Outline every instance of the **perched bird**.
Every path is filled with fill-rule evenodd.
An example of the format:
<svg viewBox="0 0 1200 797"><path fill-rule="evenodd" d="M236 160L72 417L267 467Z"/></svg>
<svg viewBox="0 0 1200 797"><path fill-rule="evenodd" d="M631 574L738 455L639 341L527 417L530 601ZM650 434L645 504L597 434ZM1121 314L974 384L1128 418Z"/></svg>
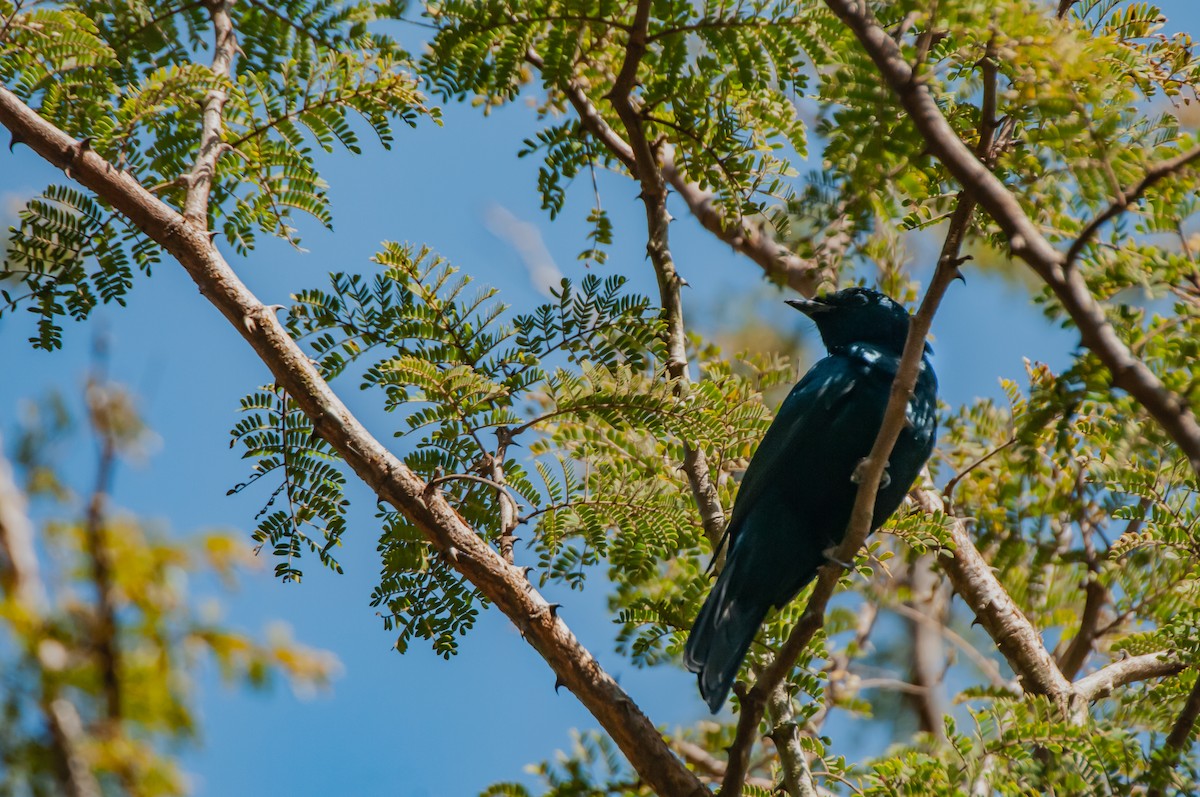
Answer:
<svg viewBox="0 0 1200 797"><path fill-rule="evenodd" d="M910 324L908 310L884 294L864 288L852 288L813 299L787 302L813 320L829 353L806 373L785 399L743 476L725 536L729 544L726 561L692 628L683 657L687 668L698 675L700 693L715 714L721 707L760 624L771 607L783 607L811 580L845 536L858 488L854 471L869 452L879 431ZM932 451L936 435L936 377L927 356L931 351L927 345L913 396L907 408L907 422L893 450L875 502L872 530L877 528L897 509Z"/></svg>

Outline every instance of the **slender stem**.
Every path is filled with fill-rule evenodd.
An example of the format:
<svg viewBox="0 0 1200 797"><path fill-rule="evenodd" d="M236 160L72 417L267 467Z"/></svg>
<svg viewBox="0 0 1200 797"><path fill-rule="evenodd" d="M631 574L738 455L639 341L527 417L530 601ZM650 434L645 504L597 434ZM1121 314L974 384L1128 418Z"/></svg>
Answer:
<svg viewBox="0 0 1200 797"><path fill-rule="evenodd" d="M1118 196L1109 207L1090 221L1071 244L1064 258L1064 267L1069 269L1073 266L1082 251L1095 235L1100 227L1126 210L1141 198L1148 189L1161 180L1182 170L1200 157L1200 145L1173 158L1151 166L1140 181L1127 189L1120 190Z"/></svg>
<svg viewBox="0 0 1200 797"><path fill-rule="evenodd" d="M608 98L625 129L632 159L629 165L640 186L646 215L647 235L647 251L655 271L667 333L667 373L675 381L677 395L686 395L690 378L681 290L684 281L677 272L669 244L669 226L671 217L667 210L667 189L657 154L646 134L643 115L635 106L632 96L639 64L646 52L651 0L639 0L627 42L623 61ZM715 551L724 531L726 517L704 452L684 439L683 444L683 466L700 513L705 534Z"/></svg>
<svg viewBox="0 0 1200 797"><path fill-rule="evenodd" d="M104 526L104 507L111 488L116 459L115 442L110 431L104 428L105 419L99 416L105 409L94 405L92 411L101 449L97 469L96 484L88 503L85 526L88 551L92 566L92 577L95 584L97 624L93 643L99 660L105 700L105 719L110 722L119 722L123 716L121 687L119 673L121 655L113 593L113 564ZM103 390L102 386L92 386L96 389Z"/></svg>

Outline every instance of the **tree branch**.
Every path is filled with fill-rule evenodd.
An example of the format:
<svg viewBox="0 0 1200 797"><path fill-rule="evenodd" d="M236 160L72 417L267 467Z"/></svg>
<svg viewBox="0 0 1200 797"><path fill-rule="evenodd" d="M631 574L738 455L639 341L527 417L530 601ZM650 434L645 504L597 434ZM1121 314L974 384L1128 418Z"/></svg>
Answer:
<svg viewBox="0 0 1200 797"><path fill-rule="evenodd" d="M1177 763L1181 754L1189 748L1191 738L1197 719L1200 715L1200 678L1198 678L1185 701L1183 708L1173 724L1169 734L1150 770L1147 774L1153 779L1146 793L1146 797L1163 797L1163 782L1154 778L1157 776L1166 775Z"/></svg>
<svg viewBox="0 0 1200 797"><path fill-rule="evenodd" d="M223 113L228 93L222 88L214 88L207 93L203 105L199 152L189 175L183 214L185 220L207 231L209 198L215 177L217 163L224 148L222 140L224 130ZM226 81L230 78L234 55L238 48L230 13L231 0L204 0L213 23L214 35L214 52L211 68L214 74Z"/></svg>
<svg viewBox="0 0 1200 797"><path fill-rule="evenodd" d="M723 776L726 770L725 762L717 758L699 745L683 739L676 739L671 742L672 748L688 763L707 776L719 779ZM776 787L775 783L769 779L757 777L751 777L746 780L747 784L766 791L773 791Z"/></svg>
<svg viewBox="0 0 1200 797"><path fill-rule="evenodd" d="M955 590L975 614L978 620L992 638L1020 681L1024 691L1062 700L1071 687L1043 643L1041 636L1010 596L976 548L961 519L952 518L950 532L954 547L953 551L945 551L939 559ZM911 494L925 512L945 512L942 497L926 489L917 489Z"/></svg>
<svg viewBox="0 0 1200 797"><path fill-rule="evenodd" d="M27 644L39 658L39 664L45 670L53 669L47 660L41 658L49 648L36 643L45 637L43 626L48 600L40 575L34 540L34 527L27 514L25 497L16 484L10 463L0 452L0 554L0 579L5 599L13 604L10 621L21 634L28 637ZM43 678L43 690L39 703L49 728L54 751L61 763L62 786L68 797L102 797L101 788L82 749L84 731L81 719L75 705L65 698L56 696Z"/></svg>
<svg viewBox="0 0 1200 797"><path fill-rule="evenodd" d="M646 51L651 1L639 0L627 42L625 56L608 98L625 129L633 159L628 165L641 186L641 195L645 208L648 239L647 250L656 274L663 314L667 329L667 372L675 382L679 394L685 394L690 379L681 293L684 280L678 275L669 246L669 225L671 217L666 208L667 189L654 147L646 136L643 119L632 97L638 66ZM725 514L704 452L685 440L683 466L699 510L706 537L716 552L725 528Z"/></svg>
<svg viewBox="0 0 1200 797"><path fill-rule="evenodd" d="M706 795L703 785L672 752L648 718L590 654L542 596L527 582L522 569L508 565L437 493L427 495L423 481L363 427L326 382L268 307L263 305L238 278L204 232L146 191L138 182L37 115L9 90L0 86L0 122L47 161L60 168L70 167L72 177L119 211L181 264L203 293L257 353L279 383L313 422L314 428L378 496L405 514L426 536L436 549L517 626L531 646L545 659L560 680L598 720L648 785L662 795Z"/></svg>
<svg viewBox="0 0 1200 797"><path fill-rule="evenodd" d="M95 583L97 621L93 643L99 662L105 698L105 719L111 722L119 722L122 716L122 693L119 675L120 645L113 591L113 565L104 527L104 508L111 486L116 457L115 443L107 419L103 417L105 398L96 394L104 388L94 382L87 392L95 430L100 439L100 454L95 487L88 501L85 526L88 555L92 565L92 576Z"/></svg>
<svg viewBox="0 0 1200 797"><path fill-rule="evenodd" d="M939 577L933 569L933 555L923 554L916 557L910 568L910 586L912 597L907 606L912 610L908 622L912 645L911 664L911 681L918 689L911 693L919 722L919 728L941 743L945 742L944 720L946 709L942 686L945 657L942 637L938 630L945 624L948 602ZM914 619L914 615L923 619Z"/></svg>
<svg viewBox="0 0 1200 797"><path fill-rule="evenodd" d="M807 757L799 738L800 731L796 721L792 699L784 683L779 683L772 693L767 706L771 730L768 735L774 744L780 760L784 789L790 797L817 797L818 793Z"/></svg>
<svg viewBox="0 0 1200 797"><path fill-rule="evenodd" d="M788 249L764 228L750 223L743 218L729 220L714 202L713 194L687 179L677 167L669 147L664 147L661 157L661 170L664 178L676 192L703 226L735 250L757 263L769 278L782 282L802 295L813 296L820 279L820 274L850 243L849 220L841 216L830 225L813 258L805 259ZM572 81L565 87L557 87L575 110L583 127L632 173L636 175L636 161L632 147L604 120L603 116L587 97L586 89ZM525 57L527 62L540 69L544 63L539 54L530 49Z"/></svg>
<svg viewBox="0 0 1200 797"><path fill-rule="evenodd" d="M1200 157L1200 145L1175 157L1150 167L1139 182L1127 189L1120 191L1118 196L1108 208L1086 225L1069 248L1064 259L1066 268L1072 267L1081 252L1091 240L1101 226L1127 209L1131 205L1137 202L1151 186L1168 176L1181 170Z"/></svg>
<svg viewBox="0 0 1200 797"><path fill-rule="evenodd" d="M1116 661L1076 681L1073 686L1074 693L1080 698L1088 702L1107 696L1118 687L1141 681L1175 675L1184 670L1187 665L1172 651L1161 651L1153 653L1130 657Z"/></svg>
<svg viewBox="0 0 1200 797"><path fill-rule="evenodd" d="M928 87L914 77L897 44L876 24L863 0L824 0L840 19L852 30L924 138L930 152L941 161L964 189L981 205L1007 236L1013 255L1025 261L1052 290L1080 331L1082 344L1095 353L1112 374L1113 385L1131 394L1180 446L1196 472L1200 474L1200 426L1186 401L1164 386L1157 376L1129 350L1109 323L1103 309L1090 292L1079 270L1064 268L1065 257L1054 248L1025 213L1016 198L965 145L946 121Z"/></svg>

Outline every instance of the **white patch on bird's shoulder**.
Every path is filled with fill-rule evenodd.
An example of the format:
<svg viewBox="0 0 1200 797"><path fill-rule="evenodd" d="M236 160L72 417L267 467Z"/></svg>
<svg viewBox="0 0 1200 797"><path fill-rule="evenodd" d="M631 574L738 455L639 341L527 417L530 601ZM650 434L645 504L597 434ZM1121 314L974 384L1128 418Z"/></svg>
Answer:
<svg viewBox="0 0 1200 797"><path fill-rule="evenodd" d="M886 371L894 374L898 367L899 358L892 354L885 352L870 344L856 343L847 347L845 351L848 356L862 363L870 368L881 368Z"/></svg>

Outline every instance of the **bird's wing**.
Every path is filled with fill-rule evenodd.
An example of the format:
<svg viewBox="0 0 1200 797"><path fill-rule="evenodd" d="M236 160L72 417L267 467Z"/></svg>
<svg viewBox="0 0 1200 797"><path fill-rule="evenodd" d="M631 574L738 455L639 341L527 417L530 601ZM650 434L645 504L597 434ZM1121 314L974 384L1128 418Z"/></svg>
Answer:
<svg viewBox="0 0 1200 797"><path fill-rule="evenodd" d="M847 397L863 379L869 378L869 365L858 358L837 355L824 358L811 368L787 396L755 453L741 481L729 526L729 541L732 545L750 510L769 487L794 474L805 461L824 471L828 458L839 452L822 449L829 436L830 428L842 413Z"/></svg>

